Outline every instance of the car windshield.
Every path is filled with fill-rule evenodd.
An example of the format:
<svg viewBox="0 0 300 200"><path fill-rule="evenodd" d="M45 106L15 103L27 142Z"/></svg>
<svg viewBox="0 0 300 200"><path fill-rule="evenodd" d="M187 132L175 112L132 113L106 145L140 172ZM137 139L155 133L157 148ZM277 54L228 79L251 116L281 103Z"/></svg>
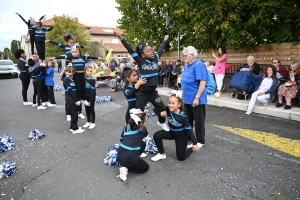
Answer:
<svg viewBox="0 0 300 200"><path fill-rule="evenodd" d="M13 65L13 62L9 60L0 60L0 66L3 65Z"/></svg>

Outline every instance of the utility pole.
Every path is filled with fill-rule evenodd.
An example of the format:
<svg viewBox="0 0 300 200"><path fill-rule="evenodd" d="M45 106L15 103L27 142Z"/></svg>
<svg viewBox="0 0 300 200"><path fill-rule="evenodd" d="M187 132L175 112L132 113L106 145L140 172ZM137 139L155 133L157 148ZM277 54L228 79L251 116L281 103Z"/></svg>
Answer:
<svg viewBox="0 0 300 200"><path fill-rule="evenodd" d="M176 27L176 25L175 27L176 21L172 18L174 17L169 16L169 15L167 12L166 19L166 28L168 29L172 29ZM178 59L180 59L180 32L178 29L178 37L177 35L178 39Z"/></svg>

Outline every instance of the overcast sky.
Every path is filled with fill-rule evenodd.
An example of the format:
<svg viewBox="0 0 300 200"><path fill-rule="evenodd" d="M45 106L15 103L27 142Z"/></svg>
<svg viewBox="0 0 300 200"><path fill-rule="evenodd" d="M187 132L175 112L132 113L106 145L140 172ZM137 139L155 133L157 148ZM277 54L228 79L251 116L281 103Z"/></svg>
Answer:
<svg viewBox="0 0 300 200"><path fill-rule="evenodd" d="M5 47L10 48L10 44L13 39L20 40L21 35L27 35L27 26L20 18L20 17L14 13L16 12L20 13L26 20L30 17L32 17L37 21L41 16L46 14L46 19L49 19L53 17L53 15L58 15L67 14L74 17L78 17L80 23L90 26L111 27L117 27L117 21L121 16L121 15L116 8L117 4L114 0L44 0L6 0L6 5L1 1L5 1L5 0L1 0L0 13L0 51L3 51Z"/></svg>

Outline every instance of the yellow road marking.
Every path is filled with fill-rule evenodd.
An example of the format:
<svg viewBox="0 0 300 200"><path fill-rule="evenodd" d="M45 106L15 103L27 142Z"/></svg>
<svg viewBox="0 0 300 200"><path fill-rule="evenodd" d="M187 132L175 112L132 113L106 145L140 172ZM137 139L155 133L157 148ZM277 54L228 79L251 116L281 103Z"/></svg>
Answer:
<svg viewBox="0 0 300 200"><path fill-rule="evenodd" d="M223 126L213 125L219 128L230 132L241 136L257 142L267 146L283 152L297 157L300 157L300 140L294 140L287 138L281 137L272 133L257 131L245 129L229 127L227 126Z"/></svg>

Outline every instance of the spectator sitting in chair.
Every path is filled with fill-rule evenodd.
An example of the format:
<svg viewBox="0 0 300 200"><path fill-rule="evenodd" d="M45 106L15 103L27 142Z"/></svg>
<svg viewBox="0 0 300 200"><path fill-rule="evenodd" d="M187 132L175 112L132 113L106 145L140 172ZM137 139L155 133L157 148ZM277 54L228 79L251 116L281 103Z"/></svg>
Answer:
<svg viewBox="0 0 300 200"><path fill-rule="evenodd" d="M119 70L119 67L116 67L115 69L116 73L115 71L116 77L113 79L111 79L109 84L111 88L109 91L113 92L117 91L116 90L117 83L121 81L121 76L123 67L122 69L120 68Z"/></svg>
<svg viewBox="0 0 300 200"><path fill-rule="evenodd" d="M286 73L280 80L281 84L278 88L278 102L276 106L276 107L280 107L283 106L283 97L285 97L286 105L284 108L285 109L290 109L292 108L291 104L291 100L297 96L298 89L300 88L300 74L299 63L295 61L296 62L292 62L290 68Z"/></svg>
<svg viewBox="0 0 300 200"><path fill-rule="evenodd" d="M170 60L166 60L166 65L160 70L159 74L160 78L159 80L159 84L162 88L163 84L164 78L169 78L170 75L172 71L173 67L170 63ZM169 85L168 87L170 87Z"/></svg>
<svg viewBox="0 0 300 200"><path fill-rule="evenodd" d="M255 60L254 56L251 56L251 55L247 57L247 64L242 66L243 67L239 70L242 71L248 71L252 70L255 75L259 75L260 71L260 65L255 62Z"/></svg>

